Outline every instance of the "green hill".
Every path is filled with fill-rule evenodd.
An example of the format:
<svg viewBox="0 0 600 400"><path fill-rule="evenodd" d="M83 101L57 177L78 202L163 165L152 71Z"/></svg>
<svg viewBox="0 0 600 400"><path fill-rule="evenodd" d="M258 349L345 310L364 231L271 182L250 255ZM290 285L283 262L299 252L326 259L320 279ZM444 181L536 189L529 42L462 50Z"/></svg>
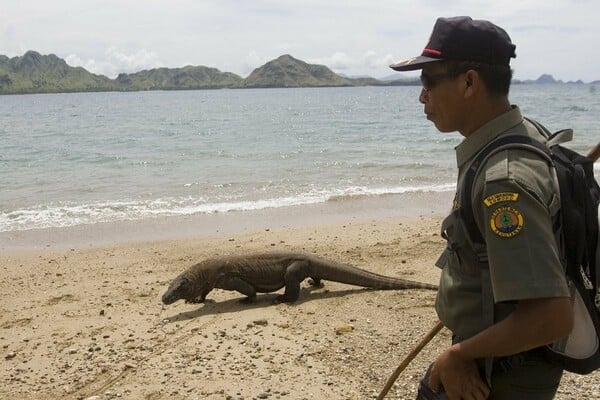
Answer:
<svg viewBox="0 0 600 400"><path fill-rule="evenodd" d="M53 54L47 55L42 55L34 51L28 51L22 57L9 58L0 54L0 94L41 93L107 91L169 90L232 88L241 86L242 78L232 73L219 71L218 69L201 66L189 66L174 69L162 68L146 70L131 74L121 74L114 80L102 75L93 74L81 67L71 67L62 59Z"/></svg>
<svg viewBox="0 0 600 400"><path fill-rule="evenodd" d="M243 87L252 88L270 88L293 87L315 87L338 86L355 86L351 80L338 76L326 66L318 65L312 65L296 59L289 55L284 55L254 70L243 82Z"/></svg>
<svg viewBox="0 0 600 400"><path fill-rule="evenodd" d="M202 89L231 88L239 87L243 79L235 74L227 72L222 72L217 69L203 66L187 66L182 68L160 68L143 71L131 74L121 74L117 77L116 81L123 90L169 90Z"/></svg>
<svg viewBox="0 0 600 400"><path fill-rule="evenodd" d="M34 51L29 51L20 57L9 58L0 54L0 93L6 94L17 93L37 93L60 92L91 91L108 91L117 89L115 82L104 76L93 74L81 67L69 67L64 60L52 54L48 55L41 55Z"/></svg>

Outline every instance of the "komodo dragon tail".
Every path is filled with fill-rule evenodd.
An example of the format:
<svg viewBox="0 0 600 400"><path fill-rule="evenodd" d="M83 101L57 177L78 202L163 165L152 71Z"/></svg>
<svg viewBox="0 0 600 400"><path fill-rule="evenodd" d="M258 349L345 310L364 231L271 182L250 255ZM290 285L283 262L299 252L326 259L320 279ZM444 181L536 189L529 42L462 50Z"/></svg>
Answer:
<svg viewBox="0 0 600 400"><path fill-rule="evenodd" d="M314 256L310 256L310 261L312 265L311 277L318 280L322 279L347 284L377 289L388 289L392 290L407 289L422 289L437 290L439 286L435 285L382 275L358 268L353 266L319 258Z"/></svg>

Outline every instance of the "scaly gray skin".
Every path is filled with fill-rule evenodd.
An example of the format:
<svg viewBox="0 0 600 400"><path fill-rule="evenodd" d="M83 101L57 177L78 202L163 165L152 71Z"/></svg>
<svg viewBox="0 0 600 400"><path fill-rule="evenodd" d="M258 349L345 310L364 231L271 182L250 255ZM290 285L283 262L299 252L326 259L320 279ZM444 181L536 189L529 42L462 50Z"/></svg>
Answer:
<svg viewBox="0 0 600 400"><path fill-rule="evenodd" d="M311 255L295 253L266 253L249 255L225 257L205 260L191 267L174 279L162 297L162 303L169 305L182 298L188 303L203 303L208 293L215 288L237 291L247 296L246 302L254 300L257 293L275 292L285 286L284 294L276 299L281 302L293 302L298 299L300 291L300 283L309 276L314 281L314 285L320 285L321 279L381 290L420 289L438 290L436 285L411 281L377 274L351 266L327 260Z"/></svg>

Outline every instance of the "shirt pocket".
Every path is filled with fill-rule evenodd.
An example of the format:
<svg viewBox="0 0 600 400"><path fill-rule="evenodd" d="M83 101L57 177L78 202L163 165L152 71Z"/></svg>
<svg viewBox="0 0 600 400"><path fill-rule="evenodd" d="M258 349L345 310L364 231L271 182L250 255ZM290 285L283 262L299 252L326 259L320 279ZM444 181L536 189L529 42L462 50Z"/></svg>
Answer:
<svg viewBox="0 0 600 400"><path fill-rule="evenodd" d="M452 268L455 272L468 275L476 275L478 271L477 263L471 261L475 261L474 252L470 247L463 221L459 217L459 209L455 210L443 221L441 235L447 242L446 248L436 262L435 265L442 269L448 267Z"/></svg>

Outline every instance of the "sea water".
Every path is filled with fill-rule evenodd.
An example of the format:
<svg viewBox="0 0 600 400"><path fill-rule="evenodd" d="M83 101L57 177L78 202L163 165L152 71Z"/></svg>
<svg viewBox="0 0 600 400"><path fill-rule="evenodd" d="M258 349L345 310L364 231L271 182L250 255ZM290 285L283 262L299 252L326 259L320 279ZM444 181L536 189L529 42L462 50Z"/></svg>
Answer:
<svg viewBox="0 0 600 400"><path fill-rule="evenodd" d="M463 138L457 133L439 133L423 114L423 107L418 101L420 87L354 87L346 88L246 89L230 90L85 93L0 96L0 232L202 213L219 213L351 200L357 197L416 192L451 191L455 187L456 167L454 148ZM552 130L568 127L575 129L575 140L568 146L585 153L599 140L600 88L589 84L565 84L537 85L513 85L510 100L520 106L524 114L539 120Z"/></svg>

